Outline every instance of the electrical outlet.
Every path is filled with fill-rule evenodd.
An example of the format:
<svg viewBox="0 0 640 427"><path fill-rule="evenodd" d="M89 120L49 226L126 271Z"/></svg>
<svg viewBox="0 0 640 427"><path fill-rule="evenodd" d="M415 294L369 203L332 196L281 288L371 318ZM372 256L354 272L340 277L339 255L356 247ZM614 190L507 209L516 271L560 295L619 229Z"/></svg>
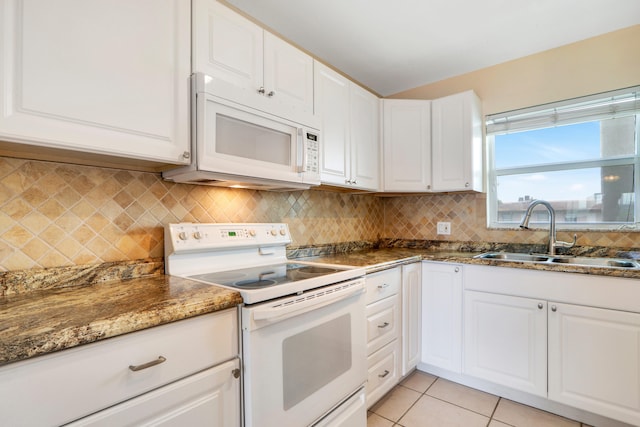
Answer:
<svg viewBox="0 0 640 427"><path fill-rule="evenodd" d="M440 235L450 235L451 233L451 223L449 222L438 222L437 225L437 234Z"/></svg>

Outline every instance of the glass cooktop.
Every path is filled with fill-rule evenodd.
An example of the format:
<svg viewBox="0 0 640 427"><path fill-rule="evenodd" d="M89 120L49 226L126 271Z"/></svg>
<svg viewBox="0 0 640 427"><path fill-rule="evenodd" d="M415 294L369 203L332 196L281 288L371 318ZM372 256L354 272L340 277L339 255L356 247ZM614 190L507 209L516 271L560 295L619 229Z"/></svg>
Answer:
<svg viewBox="0 0 640 427"><path fill-rule="evenodd" d="M293 263L284 263L272 265L209 273L189 276L190 278L210 283L233 287L240 289L257 289L290 283L326 275L338 272L343 270L337 268L325 266Z"/></svg>

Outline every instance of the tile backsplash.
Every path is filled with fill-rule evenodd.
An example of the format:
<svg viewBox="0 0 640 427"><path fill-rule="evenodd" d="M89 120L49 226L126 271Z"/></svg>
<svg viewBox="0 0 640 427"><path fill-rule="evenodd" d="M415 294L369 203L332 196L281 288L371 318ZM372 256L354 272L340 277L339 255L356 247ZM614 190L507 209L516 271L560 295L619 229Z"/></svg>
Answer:
<svg viewBox="0 0 640 427"><path fill-rule="evenodd" d="M171 222L284 222L289 224L295 246L362 241L374 242L380 238L537 243L545 241L547 233L543 231L529 232L517 230L490 230L486 228L485 198L484 194L453 194L389 197L349 194L315 190L284 193L218 188L164 182L159 174L0 157L0 271L163 257L163 226ZM626 232L592 232L579 234L578 244L628 248L640 246L640 233ZM452 235L439 236L435 233L437 221L449 221L452 225ZM561 240L570 240L569 233L557 233Z"/></svg>
<svg viewBox="0 0 640 427"><path fill-rule="evenodd" d="M318 191L270 192L209 187L166 182L156 173L139 172L0 157L0 271L129 260L163 256L163 231L166 224L173 222L284 222L289 224L294 246L378 239L383 221L382 201L374 197Z"/></svg>

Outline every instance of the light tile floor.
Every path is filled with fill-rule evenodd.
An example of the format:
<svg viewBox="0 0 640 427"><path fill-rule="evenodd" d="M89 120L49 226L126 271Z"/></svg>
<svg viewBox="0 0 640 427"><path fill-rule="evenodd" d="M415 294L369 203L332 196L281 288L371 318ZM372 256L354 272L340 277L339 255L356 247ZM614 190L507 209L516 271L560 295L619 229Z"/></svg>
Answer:
<svg viewBox="0 0 640 427"><path fill-rule="evenodd" d="M369 410L367 426L372 427L590 427L585 424L562 417L464 386L416 370L400 384L393 389Z"/></svg>

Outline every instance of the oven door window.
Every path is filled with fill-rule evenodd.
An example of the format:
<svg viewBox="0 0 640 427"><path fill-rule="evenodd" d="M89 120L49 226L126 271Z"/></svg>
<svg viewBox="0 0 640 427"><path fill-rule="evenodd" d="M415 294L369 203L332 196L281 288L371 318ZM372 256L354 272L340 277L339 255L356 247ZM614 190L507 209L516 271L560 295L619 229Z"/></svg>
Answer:
<svg viewBox="0 0 640 427"><path fill-rule="evenodd" d="M283 407L285 411L296 405L341 375L349 371L352 363L351 346L351 321L349 313L335 319L287 338L282 342L283 366Z"/></svg>

